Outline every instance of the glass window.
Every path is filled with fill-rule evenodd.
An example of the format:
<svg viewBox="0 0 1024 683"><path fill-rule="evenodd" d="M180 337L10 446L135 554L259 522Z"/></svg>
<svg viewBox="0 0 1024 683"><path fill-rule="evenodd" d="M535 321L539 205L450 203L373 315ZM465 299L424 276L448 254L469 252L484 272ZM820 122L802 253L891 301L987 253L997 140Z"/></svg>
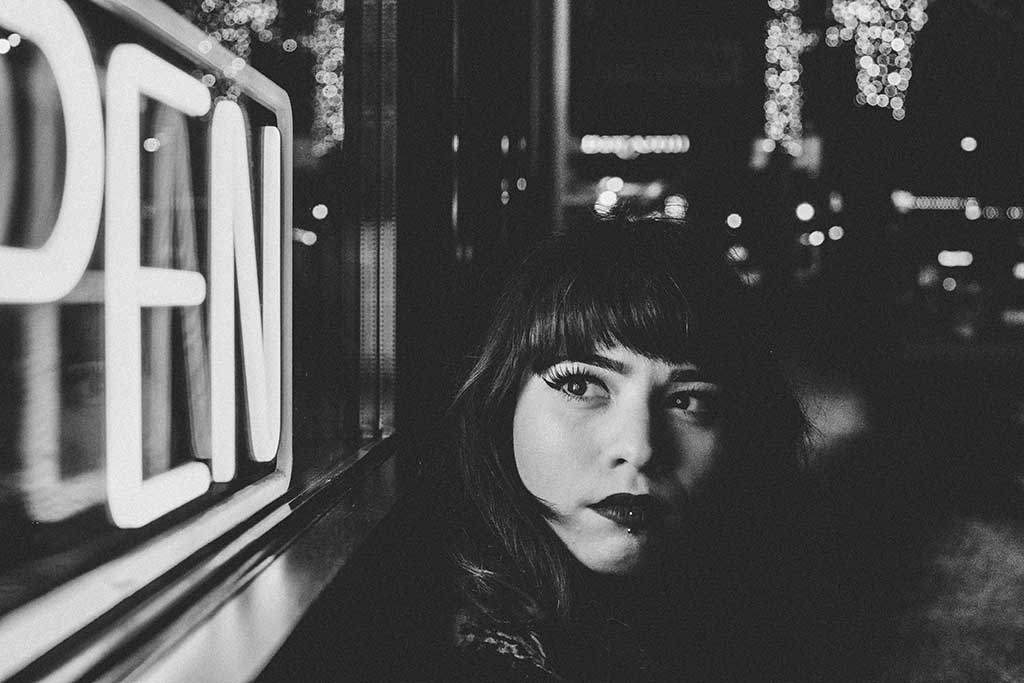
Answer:
<svg viewBox="0 0 1024 683"><path fill-rule="evenodd" d="M8 675L222 535L251 522L281 496L312 486L390 431L393 377L394 219L386 201L393 151L369 130L360 133L358 106L346 97L360 86L360 50L346 51L346 40L370 41L346 20L361 13L333 0L279 3L66 3L60 0L21 0L0 4L0 383L0 543L0 651L23 653L0 667L0 677ZM53 613L74 604L68 620L52 629ZM292 459L293 385L296 450Z"/></svg>

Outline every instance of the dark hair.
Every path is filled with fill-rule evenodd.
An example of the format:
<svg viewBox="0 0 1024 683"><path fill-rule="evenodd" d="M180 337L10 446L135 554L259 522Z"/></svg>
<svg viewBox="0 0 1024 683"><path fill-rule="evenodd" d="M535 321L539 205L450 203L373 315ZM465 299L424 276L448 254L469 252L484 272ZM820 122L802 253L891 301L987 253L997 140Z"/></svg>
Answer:
<svg viewBox="0 0 1024 683"><path fill-rule="evenodd" d="M726 499L730 525L752 527L772 518L786 485L799 471L799 448L806 428L803 416L772 358L760 307L726 260L727 243L716 233L698 226L659 218L630 218L596 219L592 225L548 239L536 248L508 283L474 366L452 405L460 439L454 451L466 521L456 532L454 556L467 594L477 607L496 619L530 621L567 618L573 606L573 574L581 569L545 521L551 511L528 491L519 478L512 451L512 418L522 378L560 359L593 352L597 347L618 344L654 359L696 362L727 389L726 463L709 496Z"/></svg>

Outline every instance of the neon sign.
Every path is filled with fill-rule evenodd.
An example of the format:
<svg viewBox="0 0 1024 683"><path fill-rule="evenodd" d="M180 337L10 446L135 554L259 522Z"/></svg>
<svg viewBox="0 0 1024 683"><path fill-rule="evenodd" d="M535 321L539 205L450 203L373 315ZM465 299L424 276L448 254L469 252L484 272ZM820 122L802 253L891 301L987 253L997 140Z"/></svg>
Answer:
<svg viewBox="0 0 1024 683"><path fill-rule="evenodd" d="M100 105L100 88L87 39L70 8L60 0L5 0L0 5L0 23L34 42L52 68L63 110L66 142L65 176L61 207L49 240L39 248L0 246L0 303L35 304L93 296L104 303L106 451L106 499L111 520L121 528L141 527L205 493L213 482L228 482L235 476L235 292L237 288L250 458L263 463L275 459L281 437L282 377L281 338L282 146L280 129L269 125L260 130L261 268L258 276L247 134L243 111L232 101L211 102L209 91L201 82L137 44L117 45L109 57L106 81L107 117L105 135ZM209 282L198 272L141 265L140 114L142 96L150 97L189 117L212 115L210 126L209 230L210 240ZM146 479L143 475L142 310L148 307L191 307L208 305L211 442L208 464L193 460ZM102 287L96 287L96 274L85 271L96 242L106 179L107 192Z"/></svg>
<svg viewBox="0 0 1024 683"><path fill-rule="evenodd" d="M53 301L67 294L80 279L90 257L99 226L103 181L103 129L99 88L90 50L84 34L71 10L60 0L5 0L0 6L0 22L35 42L50 64L62 100L66 142L66 166L62 205L49 240L37 249L0 246L0 302L35 303Z"/></svg>

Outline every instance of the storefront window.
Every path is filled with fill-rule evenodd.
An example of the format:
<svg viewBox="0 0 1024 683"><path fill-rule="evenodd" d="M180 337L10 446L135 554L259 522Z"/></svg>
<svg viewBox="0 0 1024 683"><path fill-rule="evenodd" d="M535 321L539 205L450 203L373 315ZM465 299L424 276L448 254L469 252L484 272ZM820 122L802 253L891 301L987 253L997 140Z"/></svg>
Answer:
<svg viewBox="0 0 1024 683"><path fill-rule="evenodd" d="M0 341L0 536L4 547L0 570L0 650L13 653L0 675L10 674L222 534L251 519L288 491L292 471L291 424L292 107L286 91L163 3L89 3L5 2L0 9Z"/></svg>

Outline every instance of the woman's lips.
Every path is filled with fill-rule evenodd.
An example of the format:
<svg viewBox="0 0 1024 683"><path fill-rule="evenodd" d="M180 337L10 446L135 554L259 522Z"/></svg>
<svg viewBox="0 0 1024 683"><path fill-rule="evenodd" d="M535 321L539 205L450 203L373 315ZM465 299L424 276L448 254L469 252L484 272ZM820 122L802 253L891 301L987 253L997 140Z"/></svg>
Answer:
<svg viewBox="0 0 1024 683"><path fill-rule="evenodd" d="M623 493L618 493L607 497L589 507L602 516L634 532L644 531L661 521L665 512L663 503L652 495L635 495Z"/></svg>

